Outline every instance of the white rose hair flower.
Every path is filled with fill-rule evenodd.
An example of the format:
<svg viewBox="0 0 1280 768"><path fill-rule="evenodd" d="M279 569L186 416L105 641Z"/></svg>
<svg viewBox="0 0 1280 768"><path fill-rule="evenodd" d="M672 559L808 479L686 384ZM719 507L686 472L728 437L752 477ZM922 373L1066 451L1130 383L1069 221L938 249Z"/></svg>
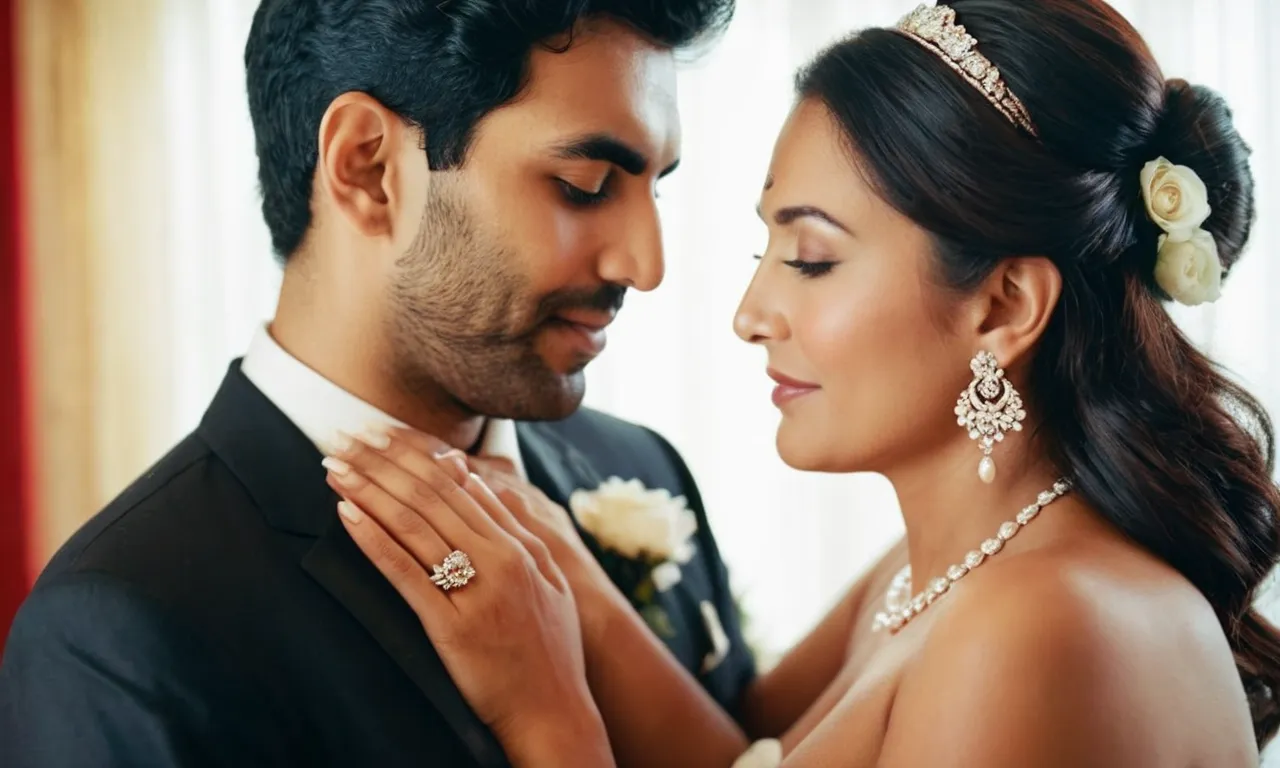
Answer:
<svg viewBox="0 0 1280 768"><path fill-rule="evenodd" d="M1189 240L1211 213L1206 186L1195 171L1185 166L1175 165L1162 156L1144 165L1140 175L1146 209L1151 220L1167 233L1170 241L1179 242Z"/></svg>
<svg viewBox="0 0 1280 768"><path fill-rule="evenodd" d="M1217 300L1221 294L1222 269L1215 241L1210 233L1202 229L1196 231L1188 241L1174 242L1169 235L1162 235L1159 240L1155 277L1157 284L1171 296L1184 305L1193 306Z"/></svg>
<svg viewBox="0 0 1280 768"><path fill-rule="evenodd" d="M1223 269L1216 243L1211 233L1200 227L1211 213L1206 186L1195 171L1186 166L1175 165L1162 156L1145 164L1140 175L1143 198L1148 216L1165 233L1158 238L1155 277L1157 285L1174 300L1190 307L1220 298Z"/></svg>

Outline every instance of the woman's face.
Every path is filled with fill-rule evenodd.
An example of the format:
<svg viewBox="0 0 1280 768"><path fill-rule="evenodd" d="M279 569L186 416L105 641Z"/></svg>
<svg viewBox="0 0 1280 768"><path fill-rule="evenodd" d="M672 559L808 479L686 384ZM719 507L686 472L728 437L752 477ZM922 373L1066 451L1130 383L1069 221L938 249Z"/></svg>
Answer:
<svg viewBox="0 0 1280 768"><path fill-rule="evenodd" d="M773 396L783 416L776 441L783 460L797 469L837 472L878 471L968 437L956 424L955 401L970 378L971 340L944 327L951 298L931 277L931 237L923 230L877 197L855 168L835 120L822 103L806 99L797 106L777 140L759 210L769 229L768 246L734 320L739 337L766 348L770 373L780 383Z"/></svg>

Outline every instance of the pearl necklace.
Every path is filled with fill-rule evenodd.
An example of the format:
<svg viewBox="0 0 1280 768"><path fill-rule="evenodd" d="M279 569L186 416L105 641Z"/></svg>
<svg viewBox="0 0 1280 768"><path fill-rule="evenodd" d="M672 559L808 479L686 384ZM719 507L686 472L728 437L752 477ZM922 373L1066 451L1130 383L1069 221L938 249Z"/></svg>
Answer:
<svg viewBox="0 0 1280 768"><path fill-rule="evenodd" d="M906 566L895 575L885 595L885 610L875 615L872 628L875 633L886 628L894 635L908 623L947 593L954 584L989 558L1000 552L1005 544L1039 515L1040 510L1068 492L1071 484L1063 478L1054 483L1051 489L1040 493L1036 502L1026 507L1015 517L1015 521L1007 521L1000 526L995 537L983 541L978 549L970 551L961 562L947 568L946 576L933 579L927 589L911 598L912 576L910 564Z"/></svg>

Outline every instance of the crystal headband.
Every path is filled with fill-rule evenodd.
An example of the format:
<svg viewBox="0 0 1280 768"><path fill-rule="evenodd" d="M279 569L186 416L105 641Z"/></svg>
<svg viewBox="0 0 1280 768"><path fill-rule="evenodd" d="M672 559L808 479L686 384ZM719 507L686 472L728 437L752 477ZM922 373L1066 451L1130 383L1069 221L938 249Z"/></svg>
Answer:
<svg viewBox="0 0 1280 768"><path fill-rule="evenodd" d="M928 6L921 5L899 22L897 30L932 52L982 94L1008 120L1034 137L1039 136L1024 105L1006 86L997 67L988 59L976 50L977 40L966 32L964 26L956 24L955 10L945 5Z"/></svg>

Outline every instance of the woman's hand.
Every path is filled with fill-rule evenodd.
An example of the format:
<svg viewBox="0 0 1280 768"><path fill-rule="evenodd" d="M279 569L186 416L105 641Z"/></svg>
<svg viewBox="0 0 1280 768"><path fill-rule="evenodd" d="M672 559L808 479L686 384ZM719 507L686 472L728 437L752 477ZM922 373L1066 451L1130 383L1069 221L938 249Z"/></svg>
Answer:
<svg viewBox="0 0 1280 768"><path fill-rule="evenodd" d="M569 512L546 496L540 489L515 475L513 468L505 460L468 456L457 450L448 453L465 460L471 471L479 475L511 512L518 523L545 544L552 557L571 583L597 575L607 581L607 577L578 534Z"/></svg>
<svg viewBox="0 0 1280 768"><path fill-rule="evenodd" d="M395 430L350 441L343 451L325 460L329 483L344 499L338 509L353 540L414 609L452 678L482 720L493 730L514 762L534 764L613 765L606 734L585 679L582 640L572 590L545 544L521 525L498 497L456 454L436 458L414 446L423 444L409 431ZM457 550L466 554L475 573L450 568L445 559Z"/></svg>
<svg viewBox="0 0 1280 768"><path fill-rule="evenodd" d="M463 463L472 472L478 474L499 499L508 515L501 516L496 522L517 533L517 538L524 541L530 533L545 547L567 581L574 596L589 662L593 652L606 652L602 647L609 623L621 612L625 614L632 612L628 600L617 588L579 535L569 512L546 496L539 488L517 476L511 463L507 459L470 456L429 435L412 430L399 430L397 436L422 453ZM508 526L505 522L513 518L518 525Z"/></svg>
<svg viewBox="0 0 1280 768"><path fill-rule="evenodd" d="M535 536L546 548L568 582L574 595L588 652L594 650L613 610L631 611L629 604L581 538L568 511L545 495L540 489L515 475L508 463L502 460L467 456L454 450L449 454L465 460L472 471L478 474L496 494L522 528Z"/></svg>

